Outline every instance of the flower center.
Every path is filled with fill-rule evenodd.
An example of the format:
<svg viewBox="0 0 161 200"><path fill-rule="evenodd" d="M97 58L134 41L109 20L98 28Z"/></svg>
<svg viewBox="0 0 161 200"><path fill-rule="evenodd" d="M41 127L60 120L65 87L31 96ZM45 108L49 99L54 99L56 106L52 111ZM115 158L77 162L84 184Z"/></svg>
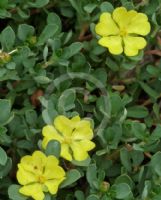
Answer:
<svg viewBox="0 0 161 200"><path fill-rule="evenodd" d="M38 178L38 182L42 184L45 183L46 179L44 176L40 175Z"/></svg>
<svg viewBox="0 0 161 200"><path fill-rule="evenodd" d="M125 36L127 35L127 31L126 28L122 28L120 31L120 36L124 37Z"/></svg>
<svg viewBox="0 0 161 200"><path fill-rule="evenodd" d="M65 137L64 140L65 145L66 144L70 144L72 142L72 138L70 137Z"/></svg>

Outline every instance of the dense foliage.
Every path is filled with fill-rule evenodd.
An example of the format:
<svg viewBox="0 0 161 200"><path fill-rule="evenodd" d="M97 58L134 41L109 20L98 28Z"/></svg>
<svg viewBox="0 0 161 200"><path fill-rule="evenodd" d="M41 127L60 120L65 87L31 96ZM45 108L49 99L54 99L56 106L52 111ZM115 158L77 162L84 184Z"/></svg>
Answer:
<svg viewBox="0 0 161 200"><path fill-rule="evenodd" d="M18 166L22 157L26 155L31 155L39 150L51 158L59 159L59 164L66 173L64 181L64 171L57 194L52 195L51 192L45 191L45 200L115 200L119 199L126 200L161 200L161 117L160 113L161 97L161 0L56 0L0 0L0 12L1 26L0 41L1 45L0 58L0 178L0 200L23 200L32 199L19 193L21 186L16 177ZM98 44L99 37L95 31L95 26L98 22L101 13L106 12L112 13L114 9L121 6L129 10L133 10L146 14L151 25L151 32L146 36L147 46L135 56L126 56L125 54L113 55L105 48ZM53 124L54 119L58 116L65 116L70 119L79 115L81 119L89 119L94 133L94 138L90 138L95 145L90 148L88 159L81 161L61 158L61 141L51 140L45 150L42 146L43 137L42 132L44 126Z"/></svg>

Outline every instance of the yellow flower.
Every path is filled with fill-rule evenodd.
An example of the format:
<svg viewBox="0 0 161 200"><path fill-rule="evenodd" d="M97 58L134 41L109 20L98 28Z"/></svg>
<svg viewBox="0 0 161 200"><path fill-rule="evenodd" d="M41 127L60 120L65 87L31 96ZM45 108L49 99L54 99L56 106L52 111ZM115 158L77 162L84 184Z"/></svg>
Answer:
<svg viewBox="0 0 161 200"><path fill-rule="evenodd" d="M58 189L59 184L65 179L65 173L63 169L59 166L59 162L57 158L53 156L48 156L48 157L40 151L35 151L32 155L32 156L27 155L27 156L22 157L20 163L18 164L17 179L20 184L23 185L20 189L19 192L24 195L29 196L36 200L43 200L45 196L43 192L49 192L52 194L56 194Z"/></svg>
<svg viewBox="0 0 161 200"><path fill-rule="evenodd" d="M101 40L100 38L98 42L101 46L108 48L110 53L117 55L122 53L124 50L124 53L128 56L135 56L137 55L139 50L143 49L146 45L146 40L142 37L140 36L144 36L147 35L150 31L150 24L146 15L142 13L139 13L133 10L128 11L123 7L119 7L114 10L112 14L105 12L101 14L99 23L96 25L95 30L97 34L101 36Z"/></svg>
<svg viewBox="0 0 161 200"><path fill-rule="evenodd" d="M43 148L46 148L47 145L50 140L56 140L60 142L61 144L61 157L65 158L65 159L70 161L74 158L75 160L80 161L87 159L89 155L88 156L88 151L92 150L95 146L94 142L89 141L93 138L93 132L91 128L90 121L86 120L81 120L79 116L74 117L71 119L66 118L68 117L62 116L60 115L55 118L54 123L53 125L48 125L44 127L42 133L44 137L42 143Z"/></svg>

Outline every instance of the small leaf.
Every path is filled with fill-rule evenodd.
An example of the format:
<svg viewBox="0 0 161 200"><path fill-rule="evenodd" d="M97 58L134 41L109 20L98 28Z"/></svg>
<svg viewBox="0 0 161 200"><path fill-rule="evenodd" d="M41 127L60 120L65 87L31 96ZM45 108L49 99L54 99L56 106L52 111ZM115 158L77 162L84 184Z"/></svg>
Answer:
<svg viewBox="0 0 161 200"><path fill-rule="evenodd" d="M4 125L7 124L9 119L10 119L11 115L11 104L10 100L4 99L0 99L0 109L1 113L0 118L0 125Z"/></svg>
<svg viewBox="0 0 161 200"><path fill-rule="evenodd" d="M8 0L0 0L0 8L4 8L3 9L7 7L8 3Z"/></svg>
<svg viewBox="0 0 161 200"><path fill-rule="evenodd" d="M92 164L88 166L86 174L87 180L91 187L93 186L94 181L98 180L97 179L97 171L96 164Z"/></svg>
<svg viewBox="0 0 161 200"><path fill-rule="evenodd" d="M0 165L0 179L6 176L10 171L12 167L12 162L11 158L8 158L7 161L4 166Z"/></svg>
<svg viewBox="0 0 161 200"><path fill-rule="evenodd" d="M47 84L51 82L51 81L48 77L44 76L38 76L34 77L34 80L38 83L43 84Z"/></svg>
<svg viewBox="0 0 161 200"><path fill-rule="evenodd" d="M69 186L74 183L79 179L81 178L81 175L79 171L75 169L71 169L73 170L68 171L66 175L66 178L61 185L60 188L65 188L63 187Z"/></svg>
<svg viewBox="0 0 161 200"><path fill-rule="evenodd" d="M151 97L155 99L157 99L159 95L158 93L147 84L143 82L139 82L143 90Z"/></svg>
<svg viewBox="0 0 161 200"><path fill-rule="evenodd" d="M158 173L158 176L161 176L161 152L159 151L155 154L154 154L151 160L151 161L150 165L157 175Z"/></svg>
<svg viewBox="0 0 161 200"><path fill-rule="evenodd" d="M3 49L10 50L11 50L14 44L15 40L15 34L13 30L10 26L7 26L1 33L1 42Z"/></svg>
<svg viewBox="0 0 161 200"><path fill-rule="evenodd" d="M7 155L5 151L4 152L3 148L0 147L0 165L4 165L3 166L6 164L7 160Z"/></svg>
<svg viewBox="0 0 161 200"><path fill-rule="evenodd" d="M21 186L15 184L11 185L8 189L8 194L10 199L15 200L25 200L28 198L23 195L19 193L19 188L20 190Z"/></svg>
<svg viewBox="0 0 161 200"><path fill-rule="evenodd" d="M107 2L103 2L100 6L101 12L112 12L114 9L113 5L111 3Z"/></svg>
<svg viewBox="0 0 161 200"><path fill-rule="evenodd" d="M59 28L58 25L54 24L50 24L46 26L40 35L38 42L38 45L42 45L50 38L54 36L57 32Z"/></svg>
<svg viewBox="0 0 161 200"><path fill-rule="evenodd" d="M83 48L83 44L80 42L77 42L73 43L69 46L64 48L63 57L63 58L68 59L73 56L79 52L81 52L79 51Z"/></svg>
<svg viewBox="0 0 161 200"><path fill-rule="evenodd" d="M32 3L34 2L28 2L28 4L32 7L39 8L43 7L49 3L49 0L36 0L36 2Z"/></svg>
<svg viewBox="0 0 161 200"><path fill-rule="evenodd" d="M89 5L88 3L85 7L84 5L84 10L88 13L92 13L97 6L97 4L91 3Z"/></svg>
<svg viewBox="0 0 161 200"><path fill-rule="evenodd" d="M143 118L147 117L149 113L147 108L143 106L135 106L127 108L127 115L128 117L139 118Z"/></svg>
<svg viewBox="0 0 161 200"><path fill-rule="evenodd" d="M21 24L20 26L19 24L18 31L18 36L20 40L25 41L28 37L33 35L34 33L34 27L26 24Z"/></svg>
<svg viewBox="0 0 161 200"><path fill-rule="evenodd" d="M100 200L100 197L94 194L90 195L89 195L86 200Z"/></svg>
<svg viewBox="0 0 161 200"><path fill-rule="evenodd" d="M68 111L75 107L74 100L75 102L76 94L74 89L67 89L69 90L65 90L61 95L58 101L58 109L60 113L65 113L63 112Z"/></svg>
<svg viewBox="0 0 161 200"><path fill-rule="evenodd" d="M129 197L130 193L131 195L131 190L128 184L124 183L119 183L121 184L117 184L113 185L111 189L115 191L115 198L119 199L123 199L123 200L128 197Z"/></svg>
<svg viewBox="0 0 161 200"><path fill-rule="evenodd" d="M89 165L91 161L90 157L89 156L86 160L80 161L72 160L72 163L77 166L89 166Z"/></svg>
<svg viewBox="0 0 161 200"><path fill-rule="evenodd" d="M55 140L50 140L52 141L49 141L45 150L46 155L49 155L47 156L52 155L53 155L57 157L58 158L59 158L61 150L61 146L59 142Z"/></svg>

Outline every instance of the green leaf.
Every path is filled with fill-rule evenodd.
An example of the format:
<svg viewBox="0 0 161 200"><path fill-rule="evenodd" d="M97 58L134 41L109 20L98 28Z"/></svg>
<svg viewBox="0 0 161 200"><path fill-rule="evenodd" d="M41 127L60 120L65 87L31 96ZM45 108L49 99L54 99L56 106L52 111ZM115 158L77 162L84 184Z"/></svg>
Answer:
<svg viewBox="0 0 161 200"><path fill-rule="evenodd" d="M34 33L34 27L26 24L21 24L20 26L19 24L18 31L18 36L20 40L25 41L28 37L33 35Z"/></svg>
<svg viewBox="0 0 161 200"><path fill-rule="evenodd" d="M88 200L100 200L100 197L94 194L90 195L85 199Z"/></svg>
<svg viewBox="0 0 161 200"><path fill-rule="evenodd" d="M100 6L101 13L102 12L108 12L112 13L114 9L113 5L111 3L107 2L103 2Z"/></svg>
<svg viewBox="0 0 161 200"><path fill-rule="evenodd" d="M132 132L136 138L143 140L147 137L146 126L144 123L141 123L136 121L135 123L135 120L132 124Z"/></svg>
<svg viewBox="0 0 161 200"><path fill-rule="evenodd" d="M127 149L126 148L122 148L120 151L120 156L121 162L128 172L131 172L132 167L131 164L130 155Z"/></svg>
<svg viewBox="0 0 161 200"><path fill-rule="evenodd" d="M161 176L161 152L159 151L154 155L153 156L151 160L150 165L156 174L158 174L158 176Z"/></svg>
<svg viewBox="0 0 161 200"><path fill-rule="evenodd" d="M10 100L4 99L0 99L0 110L4 112L1 112L0 119L0 125L4 125L8 123L12 118L14 116L11 116L11 104Z"/></svg>
<svg viewBox="0 0 161 200"><path fill-rule="evenodd" d="M7 176L7 175L10 171L12 167L12 162L11 158L8 157L7 161L4 166L2 165L0 165L0 179L6 176Z"/></svg>
<svg viewBox="0 0 161 200"><path fill-rule="evenodd" d="M45 152L47 156L52 155L57 156L55 157L59 158L61 150L61 146L59 141L54 140L50 140L52 141L49 141L45 150Z"/></svg>
<svg viewBox="0 0 161 200"><path fill-rule="evenodd" d="M97 171L96 164L93 164L89 165L87 169L86 176L87 180L91 187L93 186L94 181L98 180L97 179Z"/></svg>
<svg viewBox="0 0 161 200"><path fill-rule="evenodd" d="M161 137L161 125L157 125L153 132L152 133L149 138L150 141L156 141L160 139Z"/></svg>
<svg viewBox="0 0 161 200"><path fill-rule="evenodd" d="M152 185L150 180L144 182L146 183L143 185L145 185L143 190L142 193L142 197L141 195L142 199L147 199L149 194L152 189ZM157 200L156 198L155 200Z"/></svg>
<svg viewBox="0 0 161 200"><path fill-rule="evenodd" d="M81 52L79 51L83 48L83 44L80 42L77 42L73 43L69 46L64 48L63 57L63 58L68 59L73 56L79 52Z"/></svg>
<svg viewBox="0 0 161 200"><path fill-rule="evenodd" d="M61 32L62 26L61 19L60 18L56 13L52 12L53 13L49 13L47 19L47 24L56 25L58 26L58 30L57 30L59 34Z"/></svg>
<svg viewBox="0 0 161 200"><path fill-rule="evenodd" d="M84 5L84 10L88 13L92 13L97 6L97 4L91 3L89 5L88 3L85 7Z"/></svg>
<svg viewBox="0 0 161 200"><path fill-rule="evenodd" d="M151 97L155 99L157 99L159 95L158 93L147 84L143 82L139 82L143 90Z"/></svg>
<svg viewBox="0 0 161 200"><path fill-rule="evenodd" d="M3 165L3 167L6 163L8 158L6 153L3 149L3 148L0 147L0 165Z"/></svg>
<svg viewBox="0 0 161 200"><path fill-rule="evenodd" d="M89 165L91 161L90 157L89 156L86 160L80 161L72 160L72 163L77 166L89 166Z"/></svg>
<svg viewBox="0 0 161 200"><path fill-rule="evenodd" d="M75 106L74 102L76 98L76 93L74 89L67 89L69 90L65 90L61 95L58 101L58 111L61 113L65 113L65 112L70 110L74 108Z"/></svg>
<svg viewBox="0 0 161 200"><path fill-rule="evenodd" d="M6 134L7 130L5 127L1 126L0 127L0 143L5 145L6 144L10 144L12 142L11 137Z"/></svg>
<svg viewBox="0 0 161 200"><path fill-rule="evenodd" d="M79 190L78 189L75 193L75 196L77 200L85 200L85 196L83 192Z"/></svg>
<svg viewBox="0 0 161 200"><path fill-rule="evenodd" d="M34 79L37 83L42 84L47 84L51 82L51 81L48 77L44 76L38 76L34 77Z"/></svg>
<svg viewBox="0 0 161 200"><path fill-rule="evenodd" d="M134 106L127 108L127 115L128 117L139 118L143 118L147 117L149 113L147 108L143 106Z"/></svg>
<svg viewBox="0 0 161 200"><path fill-rule="evenodd" d="M32 7L39 8L43 7L49 3L49 0L36 0L36 2L32 3L34 2L28 2L28 4Z"/></svg>
<svg viewBox="0 0 161 200"><path fill-rule="evenodd" d="M0 36L1 42L3 49L7 50L11 50L14 44L15 40L15 34L13 30L10 26L7 26L1 33L1 38Z"/></svg>
<svg viewBox="0 0 161 200"><path fill-rule="evenodd" d="M19 193L19 188L20 190L21 186L14 184L12 185L8 188L8 194L10 199L15 200L25 200L29 197L26 197L23 195Z"/></svg>
<svg viewBox="0 0 161 200"><path fill-rule="evenodd" d="M128 184L124 183L119 183L121 184L116 184L112 186L111 190L114 190L115 192L115 198L119 199L123 199L123 200L131 195L131 190Z"/></svg>
<svg viewBox="0 0 161 200"><path fill-rule="evenodd" d="M59 28L58 25L54 24L50 24L46 26L40 35L38 42L38 45L42 45L46 42L47 42L48 39L54 36L57 32Z"/></svg>
<svg viewBox="0 0 161 200"><path fill-rule="evenodd" d="M8 0L0 0L0 8L6 8L8 4Z"/></svg>
<svg viewBox="0 0 161 200"><path fill-rule="evenodd" d="M115 183L116 184L125 183L129 185L131 189L134 187L134 184L131 178L126 174L122 174L122 175L116 178Z"/></svg>
<svg viewBox="0 0 161 200"><path fill-rule="evenodd" d="M69 186L76 182L77 180L81 178L81 175L79 171L75 169L73 169L69 171L66 173L66 178L61 185L60 188L65 188L63 187Z"/></svg>

